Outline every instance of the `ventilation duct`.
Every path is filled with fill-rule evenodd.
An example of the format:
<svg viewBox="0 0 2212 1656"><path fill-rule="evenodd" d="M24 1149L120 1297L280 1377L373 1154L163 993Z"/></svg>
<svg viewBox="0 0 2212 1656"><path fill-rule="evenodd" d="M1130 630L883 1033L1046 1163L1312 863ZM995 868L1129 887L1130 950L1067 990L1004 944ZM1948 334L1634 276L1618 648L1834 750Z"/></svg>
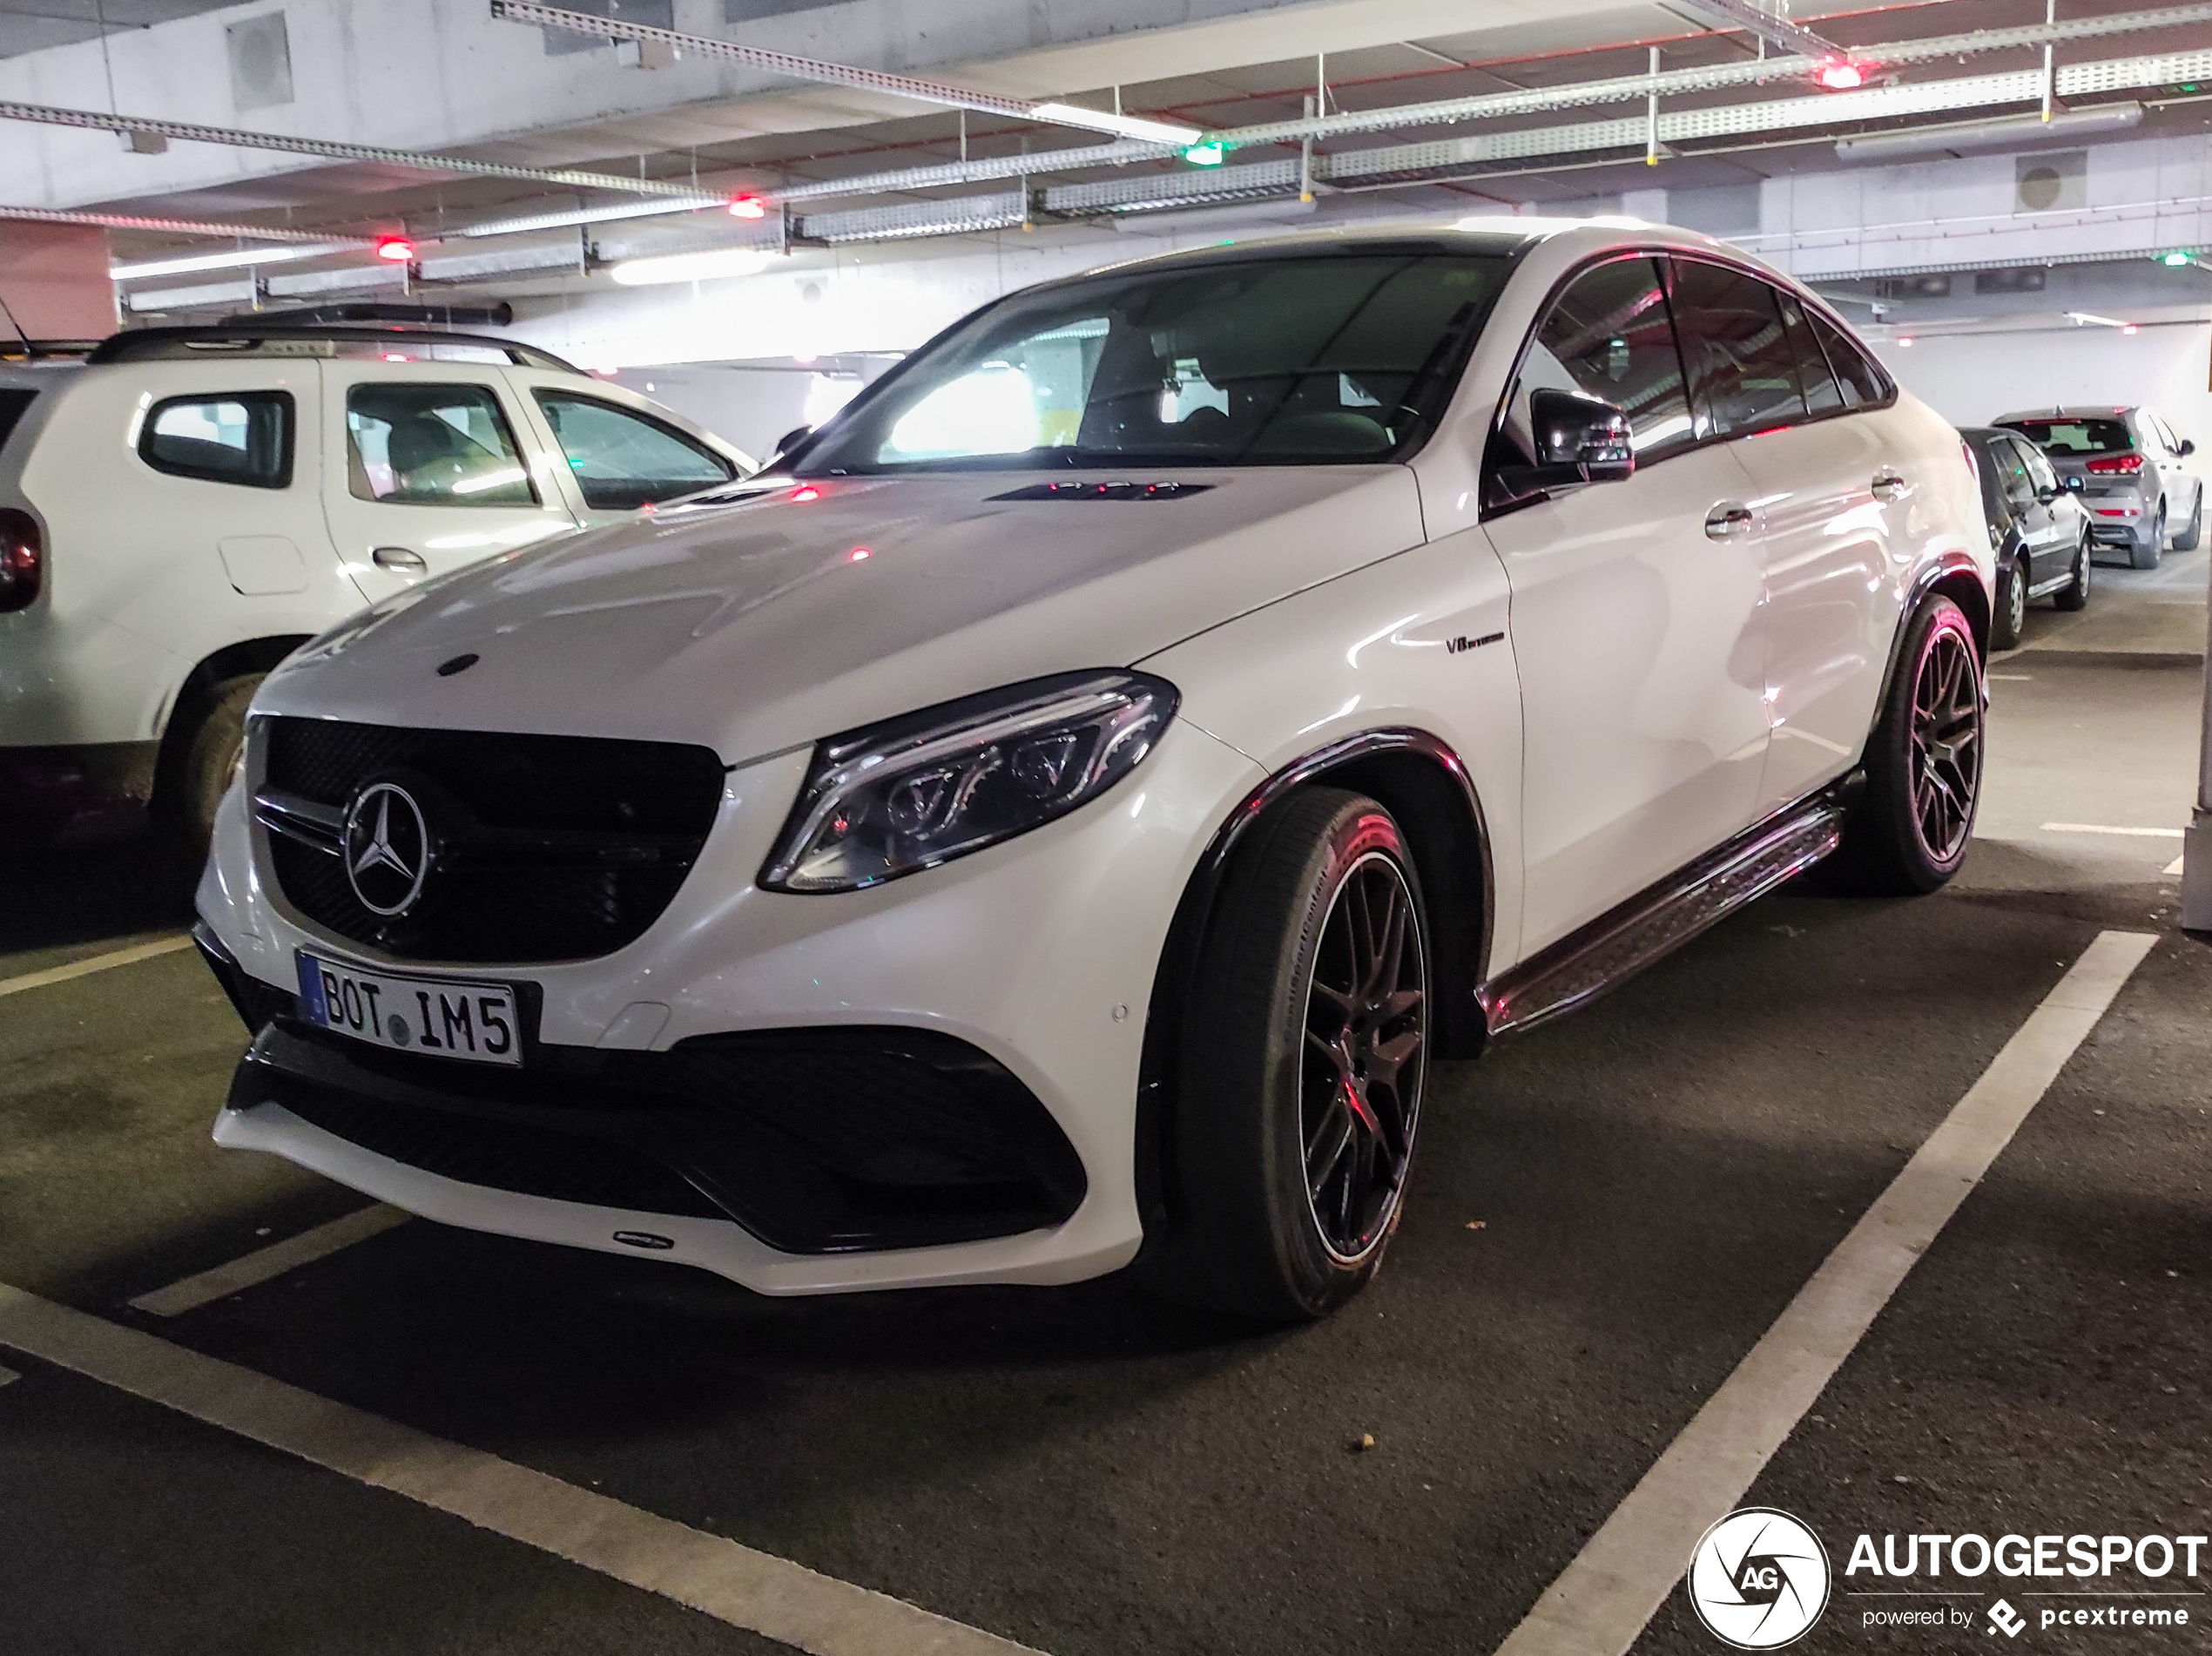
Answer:
<svg viewBox="0 0 2212 1656"><path fill-rule="evenodd" d="M2097 108L2055 114L2048 121L2031 113L1981 122L1842 139L1834 147L1839 161L1874 164L1933 155L1959 155L2000 149L2018 151L2067 147L2087 138L2128 131L2141 125L2146 111L2141 103L2127 102Z"/></svg>

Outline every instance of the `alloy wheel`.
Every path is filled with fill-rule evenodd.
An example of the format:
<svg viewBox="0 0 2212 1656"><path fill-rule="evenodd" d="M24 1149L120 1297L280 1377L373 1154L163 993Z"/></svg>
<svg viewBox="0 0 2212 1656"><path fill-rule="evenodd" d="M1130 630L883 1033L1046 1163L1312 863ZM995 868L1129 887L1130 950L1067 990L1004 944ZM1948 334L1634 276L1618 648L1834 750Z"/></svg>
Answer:
<svg viewBox="0 0 2212 1656"><path fill-rule="evenodd" d="M1424 1081L1426 1051L1425 954L1418 915L1404 870L1392 856L1371 850L1351 868L1333 896L1317 948L1307 997L1300 1093L1304 1160L1309 1203L1319 1236L1332 1257L1356 1264L1382 1243L1394 1218L1408 1168Z"/></svg>
<svg viewBox="0 0 2212 1656"><path fill-rule="evenodd" d="M1924 849L1939 864L1952 862L1962 848L1973 821L1982 758L1982 713L1979 675L1971 645L1959 632L1946 628L1933 632L1919 665L1913 692L1911 758L1915 825Z"/></svg>
<svg viewBox="0 0 2212 1656"><path fill-rule="evenodd" d="M2012 579L2007 585L2006 599L2008 625L2010 635L2016 642L2024 632L2027 605L2028 566L2025 558L2015 563Z"/></svg>

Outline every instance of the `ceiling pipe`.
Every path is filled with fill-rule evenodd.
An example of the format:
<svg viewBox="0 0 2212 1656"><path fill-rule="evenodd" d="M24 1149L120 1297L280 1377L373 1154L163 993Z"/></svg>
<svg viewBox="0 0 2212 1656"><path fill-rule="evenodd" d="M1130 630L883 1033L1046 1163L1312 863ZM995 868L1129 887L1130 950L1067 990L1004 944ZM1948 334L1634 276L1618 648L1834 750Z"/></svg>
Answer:
<svg viewBox="0 0 2212 1656"><path fill-rule="evenodd" d="M491 0L492 17L512 23L563 29L586 35L661 45L682 53L734 62L792 78L894 96L937 105L1085 129L1181 148L1204 136L1197 127L1113 112L1099 112L1058 101L1038 102L980 91L948 83L846 65L522 0Z"/></svg>
<svg viewBox="0 0 2212 1656"><path fill-rule="evenodd" d="M109 213L0 206L0 220L76 225L113 229L154 232L185 235L246 239L281 244L340 244L366 247L373 245L373 238L334 237L328 233L300 231L253 225L179 220Z"/></svg>
<svg viewBox="0 0 2212 1656"><path fill-rule="evenodd" d="M1919 156L2006 148L2027 151L2068 146L2087 138L2128 131L2140 125L2146 113L2143 104L2128 102L2045 116L2028 114L1982 122L1868 135L1838 140L1834 148L1838 159L1848 163L1877 163Z"/></svg>
<svg viewBox="0 0 2212 1656"><path fill-rule="evenodd" d="M134 116L0 101L0 119L68 127L144 134L165 139L453 173L693 200L699 193L691 185L581 171L535 169L373 145L322 140Z"/></svg>

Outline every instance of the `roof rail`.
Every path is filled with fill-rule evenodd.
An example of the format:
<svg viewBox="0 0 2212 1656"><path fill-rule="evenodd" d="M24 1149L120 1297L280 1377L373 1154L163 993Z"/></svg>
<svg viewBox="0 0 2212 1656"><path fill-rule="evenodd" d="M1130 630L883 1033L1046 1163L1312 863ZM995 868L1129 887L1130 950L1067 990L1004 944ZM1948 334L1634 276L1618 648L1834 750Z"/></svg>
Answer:
<svg viewBox="0 0 2212 1656"><path fill-rule="evenodd" d="M92 348L85 359L91 365L222 355L224 346L239 355L249 354L266 342L381 343L428 342L460 344L503 352L512 364L580 374L583 371L565 360L534 346L494 336L421 327L256 322L253 323L142 328L116 333Z"/></svg>
<svg viewBox="0 0 2212 1656"><path fill-rule="evenodd" d="M86 355L98 348L101 341L89 339L0 339L0 362L16 362Z"/></svg>

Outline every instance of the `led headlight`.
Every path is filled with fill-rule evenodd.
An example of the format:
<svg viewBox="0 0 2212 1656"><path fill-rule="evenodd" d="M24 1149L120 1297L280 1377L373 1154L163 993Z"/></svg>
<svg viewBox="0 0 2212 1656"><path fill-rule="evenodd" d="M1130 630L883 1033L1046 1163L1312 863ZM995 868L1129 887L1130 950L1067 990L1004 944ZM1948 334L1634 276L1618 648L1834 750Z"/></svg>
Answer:
<svg viewBox="0 0 2212 1656"><path fill-rule="evenodd" d="M1110 787L1143 760L1171 719L1178 699L1172 685L1142 673L1102 670L1028 681L827 740L818 745L808 781L759 882L770 889L812 893L853 889L924 869L1012 837L1068 813Z"/></svg>

